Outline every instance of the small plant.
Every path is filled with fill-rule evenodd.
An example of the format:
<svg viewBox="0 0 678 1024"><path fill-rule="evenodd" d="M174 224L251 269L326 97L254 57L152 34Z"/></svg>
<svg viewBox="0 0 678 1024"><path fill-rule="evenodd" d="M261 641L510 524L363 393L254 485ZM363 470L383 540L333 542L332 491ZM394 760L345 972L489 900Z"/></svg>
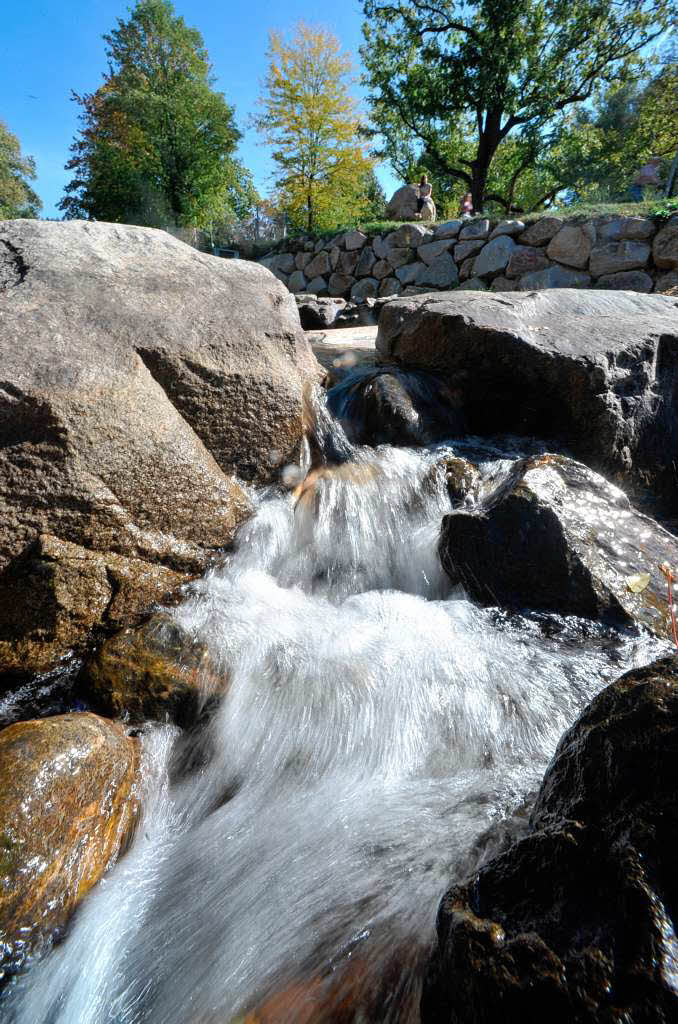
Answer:
<svg viewBox="0 0 678 1024"><path fill-rule="evenodd" d="M674 197L670 198L664 198L651 208L650 213L652 216L660 219L667 219L674 214L678 212L678 197Z"/></svg>
<svg viewBox="0 0 678 1024"><path fill-rule="evenodd" d="M668 602L671 624L672 637L677 650L678 648L678 635L673 594L674 578L675 570L670 567L668 563L664 562L659 566L660 570L666 578L668 586Z"/></svg>

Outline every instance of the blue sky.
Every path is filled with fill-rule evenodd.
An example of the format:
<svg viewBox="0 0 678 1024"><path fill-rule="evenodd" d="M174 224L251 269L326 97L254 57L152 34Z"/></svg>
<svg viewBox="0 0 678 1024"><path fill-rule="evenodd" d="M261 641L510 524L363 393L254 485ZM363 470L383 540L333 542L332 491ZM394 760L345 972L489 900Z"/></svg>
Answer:
<svg viewBox="0 0 678 1024"><path fill-rule="evenodd" d="M77 129L78 106L70 100L70 90L85 94L99 87L106 64L102 35L114 27L117 18L125 18L133 0L28 0L8 4L3 12L0 39L0 117L19 138L24 152L36 158L38 175L36 189L44 204L43 216L60 216L55 206L69 177L64 170L69 147ZM265 194L272 165L266 148L246 126L248 115L254 111L266 65L268 29L289 30L299 18L328 28L338 36L344 49L352 54L358 69L362 14L359 0L338 0L328 8L307 0L173 0L177 13L202 33L217 79L216 86L236 108L236 119L245 136L238 154L254 174L256 186ZM398 185L388 167L381 167L377 173L388 193Z"/></svg>

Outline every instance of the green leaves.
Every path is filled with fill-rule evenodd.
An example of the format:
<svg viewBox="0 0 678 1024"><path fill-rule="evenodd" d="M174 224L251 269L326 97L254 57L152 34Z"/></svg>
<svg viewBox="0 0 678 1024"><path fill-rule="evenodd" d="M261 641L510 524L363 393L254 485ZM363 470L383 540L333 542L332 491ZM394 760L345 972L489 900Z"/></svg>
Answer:
<svg viewBox="0 0 678 1024"><path fill-rule="evenodd" d="M37 217L42 206L41 201L28 182L36 178L35 164L32 158L22 155L19 141L4 122L0 121L0 219L32 218Z"/></svg>
<svg viewBox="0 0 678 1024"><path fill-rule="evenodd" d="M94 94L73 98L83 106L81 134L71 147L72 157L66 168L76 172L59 207L70 217L84 217L161 226L169 225L207 227L215 220L228 218L242 203L244 193L240 180L247 174L233 156L240 134L235 124L233 108L227 104L222 94L213 90L210 65L200 33L175 15L170 0L138 0L127 21L119 20L116 28L105 38L110 67L103 84Z"/></svg>

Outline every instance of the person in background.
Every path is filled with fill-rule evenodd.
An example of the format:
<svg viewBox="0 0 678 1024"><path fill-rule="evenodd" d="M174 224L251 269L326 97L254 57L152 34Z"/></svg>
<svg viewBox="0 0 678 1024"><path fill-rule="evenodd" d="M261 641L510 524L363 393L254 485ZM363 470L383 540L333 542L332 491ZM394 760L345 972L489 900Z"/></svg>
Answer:
<svg viewBox="0 0 678 1024"><path fill-rule="evenodd" d="M652 156L648 162L642 166L636 175L630 188L630 194L635 201L642 201L644 197L644 190L647 188L659 188L661 184L659 173L659 169L661 162L661 157Z"/></svg>
<svg viewBox="0 0 678 1024"><path fill-rule="evenodd" d="M418 212L420 213L424 205L425 200L431 197L432 193L432 187L428 180L427 175L425 174L421 177L419 185Z"/></svg>
<svg viewBox="0 0 678 1024"><path fill-rule="evenodd" d="M468 192L462 197L459 212L460 216L467 218L473 216L473 208L472 193Z"/></svg>

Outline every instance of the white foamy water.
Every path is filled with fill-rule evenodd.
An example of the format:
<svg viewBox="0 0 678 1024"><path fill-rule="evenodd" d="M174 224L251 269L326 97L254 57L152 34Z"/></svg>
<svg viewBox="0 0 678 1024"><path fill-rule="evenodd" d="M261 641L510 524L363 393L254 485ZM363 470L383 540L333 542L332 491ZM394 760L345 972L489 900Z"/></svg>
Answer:
<svg viewBox="0 0 678 1024"><path fill-rule="evenodd" d="M436 552L441 516L450 510L442 474L431 473L439 453L388 449L357 453L357 466L321 478L296 506L293 497L268 496L239 535L236 551L173 613L190 632L208 643L214 663L231 678L228 692L207 728L179 741L184 765L193 743L193 771L178 778L174 730L149 726L145 736L147 788L144 816L131 849L87 900L64 943L25 976L7 1007L10 1021L30 1024L228 1024L259 1008L261 1022L416 1021L421 980L441 894L498 848L504 831L520 832L525 798L536 789L559 738L593 694L628 667L650 660L656 648L648 641L589 639L574 620L549 641L529 622L505 620L449 591Z"/></svg>

